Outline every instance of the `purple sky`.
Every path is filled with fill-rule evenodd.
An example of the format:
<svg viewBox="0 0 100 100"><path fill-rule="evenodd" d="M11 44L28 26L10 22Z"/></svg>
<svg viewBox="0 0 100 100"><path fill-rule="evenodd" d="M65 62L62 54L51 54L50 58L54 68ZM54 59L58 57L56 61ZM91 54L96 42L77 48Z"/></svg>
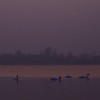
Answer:
<svg viewBox="0 0 100 100"><path fill-rule="evenodd" d="M33 53L37 53L41 51L45 48L49 46L56 48L59 52L63 52L65 53L70 50L74 53L76 53L76 54L85 52L90 53L100 53L100 4L100 0L0 0L0 54L3 53L9 53L14 52L19 49L25 52Z"/></svg>

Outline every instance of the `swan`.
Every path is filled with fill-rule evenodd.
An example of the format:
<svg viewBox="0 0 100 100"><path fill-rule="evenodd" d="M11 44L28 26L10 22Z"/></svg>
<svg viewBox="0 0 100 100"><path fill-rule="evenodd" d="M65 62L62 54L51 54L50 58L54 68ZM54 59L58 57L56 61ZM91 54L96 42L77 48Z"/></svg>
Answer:
<svg viewBox="0 0 100 100"><path fill-rule="evenodd" d="M70 75L66 76L64 77L66 78L72 78L72 76L68 76Z"/></svg>
<svg viewBox="0 0 100 100"><path fill-rule="evenodd" d="M58 80L61 81L62 77L60 76L58 77L52 77L51 80L54 81Z"/></svg>
<svg viewBox="0 0 100 100"><path fill-rule="evenodd" d="M86 76L79 76L80 79L89 79L90 74L88 74L90 73L86 74Z"/></svg>
<svg viewBox="0 0 100 100"><path fill-rule="evenodd" d="M54 81L59 79L55 77L52 77L51 80Z"/></svg>
<svg viewBox="0 0 100 100"><path fill-rule="evenodd" d="M18 82L19 77L18 79L18 75L17 74L15 79L14 77L13 80L17 80Z"/></svg>

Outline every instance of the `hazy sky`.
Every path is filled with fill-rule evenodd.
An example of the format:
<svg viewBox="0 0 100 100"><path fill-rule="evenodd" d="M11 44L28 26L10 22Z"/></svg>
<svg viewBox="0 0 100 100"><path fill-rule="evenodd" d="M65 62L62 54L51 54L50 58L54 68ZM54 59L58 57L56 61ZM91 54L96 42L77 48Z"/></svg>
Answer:
<svg viewBox="0 0 100 100"><path fill-rule="evenodd" d="M37 53L41 51L45 48L49 46L55 48L59 51L65 52L65 53L70 50L74 53L91 52L89 53L95 52L99 53L100 49L100 0L0 0L0 54L5 53L14 52L19 49L25 52L33 53Z"/></svg>

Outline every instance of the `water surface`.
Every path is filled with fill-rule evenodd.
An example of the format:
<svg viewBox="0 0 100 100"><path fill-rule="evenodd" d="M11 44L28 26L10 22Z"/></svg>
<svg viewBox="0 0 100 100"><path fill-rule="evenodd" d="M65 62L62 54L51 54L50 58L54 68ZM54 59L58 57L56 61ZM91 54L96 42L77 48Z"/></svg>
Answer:
<svg viewBox="0 0 100 100"><path fill-rule="evenodd" d="M53 82L48 78L20 78L18 85L15 81L10 78L1 78L0 81L0 100L100 100L100 79L83 80L77 79L63 79L61 82L57 81Z"/></svg>
<svg viewBox="0 0 100 100"><path fill-rule="evenodd" d="M0 100L100 100L100 66L98 65L87 65L82 66L78 65L78 66L73 65L69 66L68 65L62 66L46 66L48 65L42 66L35 66L33 65L27 66L22 65L24 66L17 65L13 66L3 65L5 66L0 66ZM51 82L50 77L57 77L60 75L63 77L61 82L57 81L52 81ZM90 73L90 77L89 80L85 79L79 79L78 77L81 75L85 75L86 73ZM17 81L12 79L16 76L16 75L17 73L19 76L19 80L17 84ZM64 79L65 75L70 75L73 77L70 79Z"/></svg>

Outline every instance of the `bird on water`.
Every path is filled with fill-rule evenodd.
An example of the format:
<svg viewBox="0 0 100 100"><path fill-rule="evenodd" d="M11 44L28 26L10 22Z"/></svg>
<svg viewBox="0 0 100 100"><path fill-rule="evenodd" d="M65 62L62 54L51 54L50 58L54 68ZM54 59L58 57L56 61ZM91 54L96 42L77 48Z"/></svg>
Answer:
<svg viewBox="0 0 100 100"><path fill-rule="evenodd" d="M52 77L51 80L54 81L58 80L61 81L62 77L60 76L58 77Z"/></svg>
<svg viewBox="0 0 100 100"><path fill-rule="evenodd" d="M72 78L72 76L68 75L66 76L64 77L66 78Z"/></svg>
<svg viewBox="0 0 100 100"><path fill-rule="evenodd" d="M88 74L90 73L86 74L86 76L79 76L79 79L89 79L90 74Z"/></svg>

